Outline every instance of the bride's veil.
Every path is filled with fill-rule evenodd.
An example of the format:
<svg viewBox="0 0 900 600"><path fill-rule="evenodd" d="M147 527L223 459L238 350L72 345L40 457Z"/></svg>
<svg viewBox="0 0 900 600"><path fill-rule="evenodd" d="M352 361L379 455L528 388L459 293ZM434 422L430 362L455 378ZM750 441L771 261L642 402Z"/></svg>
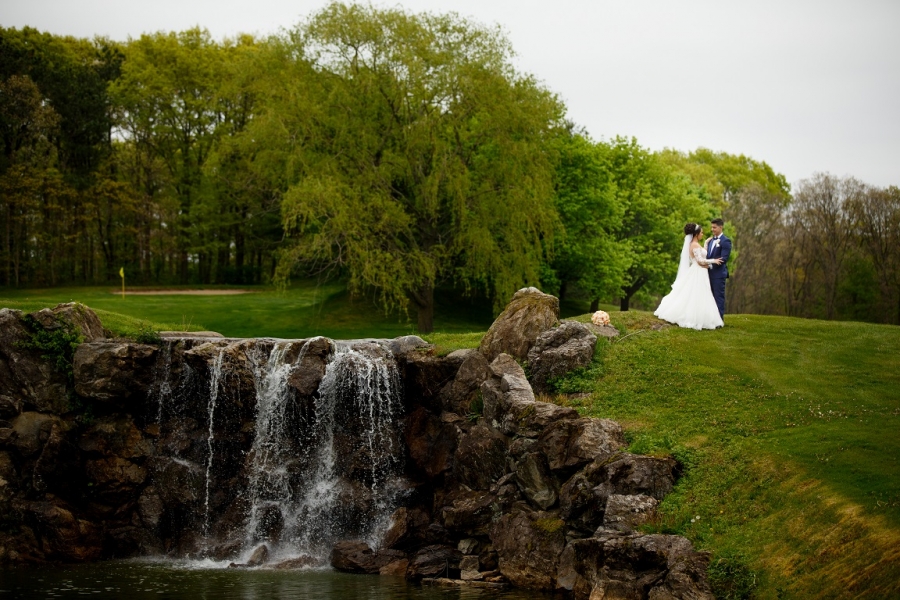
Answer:
<svg viewBox="0 0 900 600"><path fill-rule="evenodd" d="M693 235L686 235L679 260L679 264L675 281L673 285L686 276L688 270L691 265L690 252L690 248Z"/></svg>

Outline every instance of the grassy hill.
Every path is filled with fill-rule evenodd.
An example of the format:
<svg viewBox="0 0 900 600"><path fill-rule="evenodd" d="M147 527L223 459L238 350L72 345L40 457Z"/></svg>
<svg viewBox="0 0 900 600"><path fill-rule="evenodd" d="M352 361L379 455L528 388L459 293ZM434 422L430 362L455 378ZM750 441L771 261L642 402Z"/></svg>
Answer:
<svg viewBox="0 0 900 600"><path fill-rule="evenodd" d="M747 315L727 315L725 329L699 332L664 326L648 312L609 312L621 336L599 343L593 367L559 382L560 395L543 399L570 405L587 415L614 419L624 424L633 452L675 455L686 468L676 490L661 504L659 517L649 530L683 534L712 555L710 575L720 598L900 598L900 327ZM359 300L353 305L341 288L297 287L285 294L267 291L239 296L139 296L118 298L103 288L0 293L0 305L29 310L73 298L98 309L106 327L133 331L144 318L169 322L164 328L205 327L231 335L294 337L322 334L343 338L402 335L411 331L410 325L382 315ZM490 306L447 296L436 325L441 332L426 337L446 350L476 346L491 320ZM179 325L178 311L192 315Z"/></svg>

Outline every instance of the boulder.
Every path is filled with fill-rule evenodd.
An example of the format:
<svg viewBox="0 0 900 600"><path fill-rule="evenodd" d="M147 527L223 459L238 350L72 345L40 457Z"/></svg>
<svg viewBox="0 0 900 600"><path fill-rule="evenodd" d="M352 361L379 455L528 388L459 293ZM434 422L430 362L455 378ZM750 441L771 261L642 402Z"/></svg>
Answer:
<svg viewBox="0 0 900 600"><path fill-rule="evenodd" d="M489 328L480 345L481 351L491 362L503 352L521 360L526 360L529 351L540 334L557 324L559 317L559 302L556 297L543 293L532 287L521 289L514 294L512 300Z"/></svg>
<svg viewBox="0 0 900 600"><path fill-rule="evenodd" d="M439 395L442 389L453 381L463 361L463 357L458 354L453 354L445 356L436 356L418 351L407 353L403 361L404 378L407 406L424 406L433 412L438 413L442 411L442 403L439 399Z"/></svg>
<svg viewBox="0 0 900 600"><path fill-rule="evenodd" d="M557 586L559 590L569 592L578 600L593 598L649 598L655 600L682 598L698 600L712 600L714 597L706 581L706 570L708 566L708 556L695 551L689 541L681 536L604 531L594 537L572 541L561 556Z"/></svg>
<svg viewBox="0 0 900 600"><path fill-rule="evenodd" d="M547 459L544 454L537 452L528 452L516 463L515 480L525 497L537 507L545 511L555 505L558 499L557 484L547 464Z"/></svg>
<svg viewBox="0 0 900 600"><path fill-rule="evenodd" d="M405 360L410 353L417 350L427 350L434 347L419 336L411 335L397 337L388 342L388 348L395 358L399 360Z"/></svg>
<svg viewBox="0 0 900 600"><path fill-rule="evenodd" d="M100 558L102 550L101 528L94 523L77 517L66 503L58 499L53 499L26 503L24 511L26 521L33 523L35 532L41 541L41 547L47 559L77 562L93 561Z"/></svg>
<svg viewBox="0 0 900 600"><path fill-rule="evenodd" d="M123 407L131 398L144 399L151 384L158 348L154 346L124 342L95 342L80 344L75 352L73 362L75 390L79 396Z"/></svg>
<svg viewBox="0 0 900 600"><path fill-rule="evenodd" d="M334 545L331 555L330 562L331 566L338 570L347 572L365 574L376 574L389 565L397 561L406 559L406 553L396 550L385 550L375 551L364 542L347 540L338 542Z"/></svg>
<svg viewBox="0 0 900 600"><path fill-rule="evenodd" d="M438 399L443 410L453 412L462 415L467 415L475 411L475 402L482 383L492 375L489 363L485 357L480 351L473 349L456 351L447 356L461 358L462 360L454 378L441 389L438 395Z"/></svg>
<svg viewBox="0 0 900 600"><path fill-rule="evenodd" d="M560 515L574 527L583 531L592 531L602 525L608 498L612 495L634 496L643 494L659 501L671 491L674 484L677 464L673 459L643 456L621 453L608 458L602 458L593 462L570 477L560 489Z"/></svg>
<svg viewBox="0 0 900 600"><path fill-rule="evenodd" d="M613 494L634 495L641 494L660 500L672 491L676 477L677 462L673 459L667 457L663 458L621 453L602 466L602 481L594 492L601 497L607 497Z"/></svg>
<svg viewBox="0 0 900 600"><path fill-rule="evenodd" d="M326 366L334 351L334 342L328 338L320 337L315 337L306 341L298 352L298 356L295 360L288 379L288 384L302 396L312 396L316 393L325 373Z"/></svg>
<svg viewBox="0 0 900 600"><path fill-rule="evenodd" d="M405 429L405 442L409 458L417 472L430 479L448 470L452 467L459 434L458 428L454 424L444 422L438 417L432 414L423 407L419 407L408 417Z"/></svg>
<svg viewBox="0 0 900 600"><path fill-rule="evenodd" d="M451 505L443 507L442 516L444 527L452 533L466 537L484 535L489 533L491 522L498 517L501 509L496 497L492 493L471 491L461 493L454 498Z"/></svg>
<svg viewBox="0 0 900 600"><path fill-rule="evenodd" d="M631 531L636 527L649 521L654 516L659 500L643 494L633 495L610 494L606 503L603 520L603 527L607 529L613 529L627 532Z"/></svg>
<svg viewBox="0 0 900 600"><path fill-rule="evenodd" d="M120 414L97 417L78 439L78 446L81 451L100 456L117 456L129 459L150 456L154 454L153 440L144 437L135 425L133 419L125 415Z"/></svg>
<svg viewBox="0 0 900 600"><path fill-rule="evenodd" d="M92 342L104 339L103 327L99 319L91 309L79 303L71 302L56 305L53 309L45 308L27 315L37 322L46 330L50 331L63 328L73 328L81 334L84 342Z"/></svg>
<svg viewBox="0 0 900 600"><path fill-rule="evenodd" d="M515 511L504 515L493 526L490 537L494 548L498 554L499 570L514 586L545 591L551 591L556 588L557 578L557 563L566 543L565 534L567 525L553 513L539 512Z"/></svg>
<svg viewBox="0 0 900 600"><path fill-rule="evenodd" d="M19 414L23 409L62 414L68 409L66 375L56 370L50 362L42 358L40 351L23 347L23 344L31 341L32 331L24 322L21 311L0 308L0 412L0 417L11 418Z"/></svg>
<svg viewBox="0 0 900 600"><path fill-rule="evenodd" d="M461 554L456 548L444 545L430 545L420 549L411 556L406 575L407 579L417 582L423 578L433 578L438 577L459 578Z"/></svg>
<svg viewBox="0 0 900 600"><path fill-rule="evenodd" d="M494 482L504 475L506 464L507 439L500 432L482 425L475 425L460 437L458 445L453 458L454 474L459 481L474 490L488 490Z"/></svg>
<svg viewBox="0 0 900 600"><path fill-rule="evenodd" d="M549 424L562 419L576 419L579 415L575 409L534 400L534 394L522 368L512 357L506 354L501 354L491 364L492 378L484 382L481 387L484 404L484 416L488 424L508 435L530 437L538 437Z"/></svg>
<svg viewBox="0 0 900 600"><path fill-rule="evenodd" d="M423 545L428 539L427 529L430 521L428 514L422 509L413 507L400 507L393 514L391 518L391 524L382 541L383 548L407 550L417 545Z"/></svg>
<svg viewBox="0 0 900 600"><path fill-rule="evenodd" d="M555 471L566 470L571 472L595 460L603 461L622 449L626 444L623 430L619 424L608 419L579 418L557 420L546 427L538 441L538 449L547 456L549 468Z"/></svg>
<svg viewBox="0 0 900 600"><path fill-rule="evenodd" d="M249 567L255 567L260 566L268 562L270 553L267 545L263 544L254 550L246 564Z"/></svg>
<svg viewBox="0 0 900 600"><path fill-rule="evenodd" d="M23 457L34 456L40 452L50 437L54 424L62 424L61 418L55 416L37 412L24 412L11 422L11 443Z"/></svg>
<svg viewBox="0 0 900 600"><path fill-rule="evenodd" d="M553 393L550 381L561 377L577 368L588 367L592 361L597 339L586 325L573 321L563 321L559 326L545 331L537 337L527 356L531 383L537 393Z"/></svg>

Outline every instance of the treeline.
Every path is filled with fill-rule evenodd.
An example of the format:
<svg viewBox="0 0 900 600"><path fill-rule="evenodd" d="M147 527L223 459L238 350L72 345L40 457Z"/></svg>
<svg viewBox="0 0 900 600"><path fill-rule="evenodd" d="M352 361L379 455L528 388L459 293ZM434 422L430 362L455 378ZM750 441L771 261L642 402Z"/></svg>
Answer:
<svg viewBox="0 0 900 600"><path fill-rule="evenodd" d="M897 296L896 244L877 255L873 219L896 218L896 190L865 190L866 201L841 204L842 237L832 237L824 222L801 218L808 202L764 162L708 150L649 152L633 140L592 141L565 119L565 108L555 95L511 66L512 48L500 32L452 15L434 15L335 3L278 36L214 40L203 30L149 34L124 43L53 36L28 29L0 29L0 216L0 285L29 286L111 282L123 266L134 284L287 282L293 276L341 277L353 292L371 294L386 309L416 313L421 331L431 330L435 290L454 287L504 303L516 288L534 284L559 295L652 308L674 277L683 223L725 215L736 249L730 295L732 310L885 320L882 310ZM811 246L801 253L797 236L801 221ZM837 243L840 258L825 264L822 254Z"/></svg>

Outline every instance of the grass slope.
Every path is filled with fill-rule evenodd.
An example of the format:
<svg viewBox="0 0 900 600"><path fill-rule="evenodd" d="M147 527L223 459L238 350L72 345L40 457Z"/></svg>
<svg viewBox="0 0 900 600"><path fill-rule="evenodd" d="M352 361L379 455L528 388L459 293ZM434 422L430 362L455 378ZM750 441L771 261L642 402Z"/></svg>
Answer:
<svg viewBox="0 0 900 600"><path fill-rule="evenodd" d="M724 330L698 332L674 327L647 329L658 322L648 313L610 313L613 321L625 334L612 344L601 343L593 369L562 382L565 387L591 390L587 397L566 401L587 415L615 419L625 424L633 452L674 454L687 468L675 492L664 500L654 530L684 534L713 555L711 574L720 597L799 598L900 598L900 329L891 326L744 315L727 316Z"/></svg>

